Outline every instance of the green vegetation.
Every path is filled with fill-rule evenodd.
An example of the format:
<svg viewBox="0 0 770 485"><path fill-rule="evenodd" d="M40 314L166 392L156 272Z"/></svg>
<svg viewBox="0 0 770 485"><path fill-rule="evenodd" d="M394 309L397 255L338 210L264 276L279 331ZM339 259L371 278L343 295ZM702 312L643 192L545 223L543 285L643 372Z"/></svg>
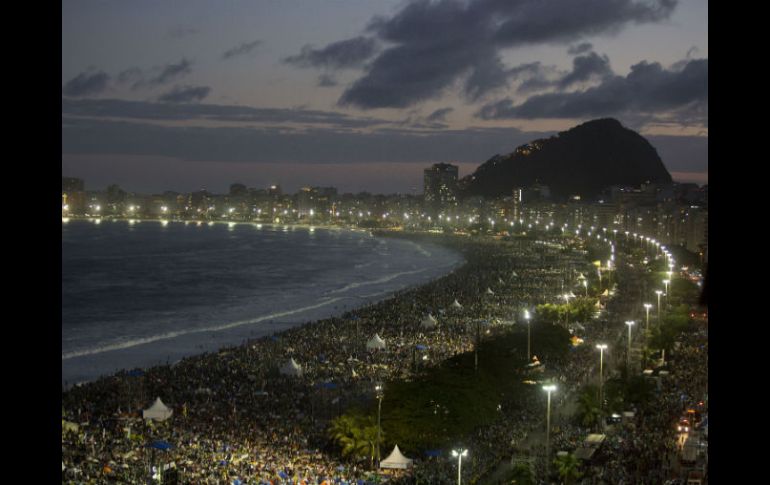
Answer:
<svg viewBox="0 0 770 485"><path fill-rule="evenodd" d="M560 456L554 460L554 464L556 467L563 484L568 485L575 483L578 479L582 477L583 473L579 471L579 460L572 454L569 454Z"/></svg>
<svg viewBox="0 0 770 485"><path fill-rule="evenodd" d="M600 404L598 397L599 390L597 385L587 385L582 388L580 393L577 398L577 408L575 418L580 425L586 427L591 427L599 423L601 416Z"/></svg>
<svg viewBox="0 0 770 485"><path fill-rule="evenodd" d="M535 485L536 481L532 467L527 463L519 463L514 465L507 475L504 483L508 483L518 485Z"/></svg>
<svg viewBox="0 0 770 485"><path fill-rule="evenodd" d="M522 396L539 390L522 382L528 378L522 371L526 361L527 333L514 329L501 329L494 337L482 341L479 351L479 370L474 371L474 352L468 352L449 359L437 367L428 369L410 381L386 382L382 411L382 426L387 435L387 448L397 443L405 454L420 454L426 450L446 447L455 444L481 426L490 424L502 416L500 406L507 412L515 412ZM532 324L532 350L545 364L565 358L569 348L569 333L561 327L543 324ZM340 436L354 436L346 419L351 418L355 421L357 413L350 412L337 420ZM376 417L376 406L363 415ZM351 453L360 447L351 445ZM347 442L336 440L343 446ZM543 375L539 373L537 378L542 379Z"/></svg>
<svg viewBox="0 0 770 485"><path fill-rule="evenodd" d="M552 323L565 322L569 311L569 322L585 322L590 320L596 310L595 307L597 298L590 298L578 297L566 304L553 304L549 303L537 305L535 311L537 320Z"/></svg>
<svg viewBox="0 0 770 485"><path fill-rule="evenodd" d="M371 467L376 453L378 429L375 419L370 416L365 416L358 413L350 413L339 417L333 420L328 432L330 437L341 447L342 455L350 458L359 459L369 457ZM382 446L384 439L384 433L381 433L379 444Z"/></svg>

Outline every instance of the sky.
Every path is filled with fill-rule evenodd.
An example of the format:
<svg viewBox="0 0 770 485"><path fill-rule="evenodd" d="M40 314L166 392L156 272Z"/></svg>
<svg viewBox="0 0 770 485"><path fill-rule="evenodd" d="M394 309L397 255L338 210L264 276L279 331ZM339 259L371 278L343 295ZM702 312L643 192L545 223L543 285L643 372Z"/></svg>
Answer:
<svg viewBox="0 0 770 485"><path fill-rule="evenodd" d="M593 118L612 117L649 139L676 181L708 183L708 0L203 0L167 1L69 0L62 2L62 175L83 178L87 189L99 190L114 182L129 191L147 193L169 190L226 192L232 182L261 188L277 183L290 193L303 186L335 186L342 192L422 193L422 169L440 161L458 164L461 178L496 154L505 154L534 139L551 136Z"/></svg>

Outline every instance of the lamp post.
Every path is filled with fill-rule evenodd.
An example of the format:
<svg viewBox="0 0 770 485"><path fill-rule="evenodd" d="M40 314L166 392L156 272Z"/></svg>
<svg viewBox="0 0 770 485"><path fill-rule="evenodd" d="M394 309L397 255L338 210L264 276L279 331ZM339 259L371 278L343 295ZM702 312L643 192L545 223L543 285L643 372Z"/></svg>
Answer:
<svg viewBox="0 0 770 485"><path fill-rule="evenodd" d="M631 339L631 329L635 322L633 321L626 321L625 323L628 327L628 337L627 358L627 367L630 367L630 361Z"/></svg>
<svg viewBox="0 0 770 485"><path fill-rule="evenodd" d="M380 460L380 452L381 430L381 406L384 395L383 388L382 384L378 384L375 388L376 394L378 401L378 418L377 441L377 450L376 448L377 456L377 470L379 470Z"/></svg>
<svg viewBox="0 0 770 485"><path fill-rule="evenodd" d="M463 457L467 456L468 450L466 449L462 449L462 448L458 450L452 450L452 454L453 456L458 458L458 485L461 485L461 462Z"/></svg>
<svg viewBox="0 0 770 485"><path fill-rule="evenodd" d="M602 398L603 382L603 354L604 350L606 350L608 346L605 344L596 344L596 348L600 350L600 408L603 402Z"/></svg>
<svg viewBox="0 0 770 485"><path fill-rule="evenodd" d="M656 295L657 293L658 303L657 311L658 313L658 325L659 327L661 323L661 319L660 306L661 308L660 299L662 293L664 293L660 290L655 290Z"/></svg>
<svg viewBox="0 0 770 485"><path fill-rule="evenodd" d="M664 285L665 285L666 302L668 305L669 300L668 291L668 286L670 282L670 280L666 279L668 280L663 280Z"/></svg>
<svg viewBox="0 0 770 485"><path fill-rule="evenodd" d="M643 306L645 307L646 313L646 330L649 330L649 312L652 305L648 303L644 303Z"/></svg>
<svg viewBox="0 0 770 485"><path fill-rule="evenodd" d="M605 344L596 344L596 348L600 350L600 385L599 392L600 408L599 406L600 412L600 416L603 409L603 354L604 350L606 350L608 346ZM603 426L603 419L602 424Z"/></svg>
<svg viewBox="0 0 770 485"><path fill-rule="evenodd" d="M588 297L587 288L587 281L585 278L582 282L585 289L585 295L586 299Z"/></svg>
<svg viewBox="0 0 770 485"><path fill-rule="evenodd" d="M546 385L542 387L547 393L547 418L546 441L546 480L549 474L550 446L550 414L551 392L556 390L556 385Z"/></svg>
<svg viewBox="0 0 770 485"><path fill-rule="evenodd" d="M530 362L531 356L531 332L530 315L529 311L525 309L524 312L524 317L527 323L528 335L528 339L527 344L528 342L527 351L527 364L531 363Z"/></svg>

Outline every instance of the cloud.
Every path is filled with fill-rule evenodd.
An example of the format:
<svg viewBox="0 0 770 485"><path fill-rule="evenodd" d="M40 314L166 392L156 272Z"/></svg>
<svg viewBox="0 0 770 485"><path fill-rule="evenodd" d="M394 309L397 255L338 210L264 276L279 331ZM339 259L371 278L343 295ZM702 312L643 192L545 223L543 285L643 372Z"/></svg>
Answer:
<svg viewBox="0 0 770 485"><path fill-rule="evenodd" d="M109 75L103 71L91 72L93 73L85 72L81 73L77 76L66 83L63 88L63 94L68 96L77 97L98 94L106 90L110 79Z"/></svg>
<svg viewBox="0 0 770 485"><path fill-rule="evenodd" d="M149 81L150 84L163 84L190 73L192 62L184 58L176 64L170 63L161 68L161 72Z"/></svg>
<svg viewBox="0 0 770 485"><path fill-rule="evenodd" d="M179 104L107 99L91 100L93 99L75 100L64 98L62 102L62 117L114 118L133 119L152 121L214 121L251 123L316 125L355 129L394 123L392 121L366 117L354 117L341 113L325 111L301 109L255 108L244 106L204 104Z"/></svg>
<svg viewBox="0 0 770 485"><path fill-rule="evenodd" d="M262 42L259 40L252 41L254 42L243 43L224 52L222 56L223 59L230 59L237 56L244 55L250 52Z"/></svg>
<svg viewBox="0 0 770 485"><path fill-rule="evenodd" d="M682 70L666 70L658 63L641 62L631 67L631 72L626 76L607 76L600 85L581 91L565 93L548 93L531 97L515 107L512 100L508 98L483 106L476 115L484 119L582 118L602 116L614 116L626 113L657 113L674 112L693 121L702 121L707 118L708 102L708 58L688 61Z"/></svg>
<svg viewBox="0 0 770 485"><path fill-rule="evenodd" d="M578 56L573 59L573 70L558 81L557 85L559 89L565 89L577 83L584 82L597 77L604 78L613 74L609 64L609 60L606 55L600 56L593 52L585 56Z"/></svg>
<svg viewBox="0 0 770 485"><path fill-rule="evenodd" d="M135 122L70 118L62 126L62 154L108 154L161 156L193 161L272 163L277 162L322 164L327 163L408 162L418 163L446 160L480 163L496 153L508 153L518 145L535 138L543 137L544 133L525 133L513 128L496 129L434 130L418 131L411 127L400 129L379 129L364 133L351 130L341 130L334 127L298 130L273 127L182 127Z"/></svg>
<svg viewBox="0 0 770 485"><path fill-rule="evenodd" d="M592 50L593 48L592 44L587 42L586 42L571 46L568 49L568 54L573 55L578 55Z"/></svg>
<svg viewBox="0 0 770 485"><path fill-rule="evenodd" d="M202 86L195 87L191 86L175 86L172 90L160 96L158 100L165 103L186 103L200 101L209 95L211 89L210 87Z"/></svg>
<svg viewBox="0 0 770 485"><path fill-rule="evenodd" d="M446 116L454 110L454 109L450 107L445 108L437 109L426 118L426 120L431 122L442 121L446 121Z"/></svg>
<svg viewBox="0 0 770 485"><path fill-rule="evenodd" d="M474 0L463 2L452 0L429 1L419 0L408 4L390 18L374 17L366 30L391 46L382 52L367 66L367 72L342 94L339 105L350 105L365 109L390 107L403 108L439 96L456 81L465 78L463 92L469 99L474 100L507 84L509 75L498 54L504 49L542 43L570 43L584 36L616 33L627 25L661 21L668 17L677 4L677 0L583 0L579 2L572 0Z"/></svg>
<svg viewBox="0 0 770 485"><path fill-rule="evenodd" d="M368 37L359 36L354 38L333 43L328 45L322 49L315 49L309 45L305 45L302 49L300 54L285 58L284 62L302 67L331 68L351 68L360 66L363 62L372 56L376 50L376 41Z"/></svg>
<svg viewBox="0 0 770 485"><path fill-rule="evenodd" d="M333 87L338 85L337 81L333 76L326 74L321 74L318 78L317 86L322 87Z"/></svg>

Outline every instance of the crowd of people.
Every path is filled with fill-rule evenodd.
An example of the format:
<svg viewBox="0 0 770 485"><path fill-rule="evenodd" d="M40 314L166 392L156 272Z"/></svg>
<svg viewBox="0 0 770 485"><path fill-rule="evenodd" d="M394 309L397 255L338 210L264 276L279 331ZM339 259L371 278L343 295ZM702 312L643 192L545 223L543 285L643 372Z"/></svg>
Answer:
<svg viewBox="0 0 770 485"><path fill-rule="evenodd" d="M356 483L371 476L368 460L359 462L343 459L327 435L329 421L352 404L373 398L375 383L407 377L419 366L431 366L474 348L475 326L468 323L478 319L513 320L521 307L557 299L564 287L574 283L574 269L587 264L584 253L566 248L535 244L534 238L523 242L451 239L449 243L464 253L467 263L446 276L421 287L399 292L388 300L241 345L187 358L171 366L157 366L141 372L123 372L62 392L62 420L77 425L62 433L62 483L141 483L155 470L172 466L182 483L199 484L229 483ZM463 469L469 478L478 478L491 471L509 452L511 446L526 440L528 434L543 427L542 402L534 394L517 403L515 413L500 413L505 417L470 436L469 447L476 451ZM456 477L444 456L430 458L416 457L414 473L391 480L422 483L453 483ZM566 382L578 382L588 371L578 351L563 362L549 362L549 369ZM171 418L163 422L144 421L140 412L159 396L174 411ZM376 333L386 342L386 350L369 352L365 342ZM292 357L301 367L300 375L283 375L281 369ZM436 328L427 329L420 324L429 313L439 322ZM159 441L170 444L169 450L148 446ZM455 299L462 307L452 306Z"/></svg>

